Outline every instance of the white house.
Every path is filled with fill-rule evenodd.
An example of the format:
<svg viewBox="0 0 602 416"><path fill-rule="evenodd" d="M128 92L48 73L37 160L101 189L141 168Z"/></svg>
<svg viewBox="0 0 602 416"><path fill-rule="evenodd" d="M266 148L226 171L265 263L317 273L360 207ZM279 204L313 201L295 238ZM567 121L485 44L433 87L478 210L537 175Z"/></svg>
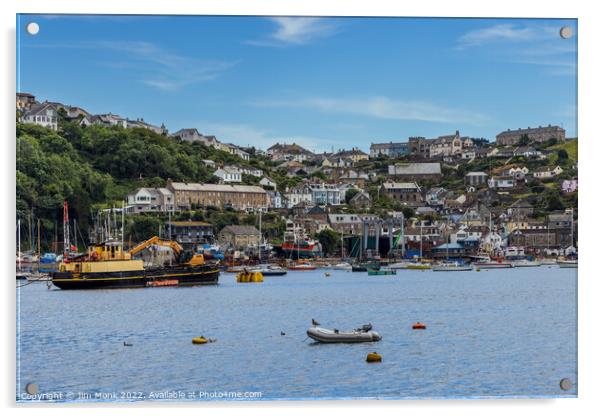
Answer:
<svg viewBox="0 0 602 416"><path fill-rule="evenodd" d="M553 168L549 167L540 168L533 172L533 176L536 178L540 179L544 179L551 178L560 174L564 171L563 170L560 166L557 166Z"/></svg>
<svg viewBox="0 0 602 416"><path fill-rule="evenodd" d="M25 111L21 117L21 122L28 124L34 124L49 128L54 130L58 130L58 115L57 108L53 104L46 102L42 103L35 103L30 106L29 110Z"/></svg>
<svg viewBox="0 0 602 416"><path fill-rule="evenodd" d="M142 187L137 189L133 192L127 195L127 202L128 206L126 211L129 213L134 213L152 211L157 211L166 212L174 209L174 199L173 194L168 188L150 188Z"/></svg>
<svg viewBox="0 0 602 416"><path fill-rule="evenodd" d="M501 176L499 177L493 177L488 180L488 184L489 188L501 189L505 189L512 188L515 186L515 181L514 177Z"/></svg>
<svg viewBox="0 0 602 416"><path fill-rule="evenodd" d="M236 169L228 167L224 167L226 168L216 170L213 175L219 178L222 182L227 183L238 183L242 181L242 175L240 171Z"/></svg>
<svg viewBox="0 0 602 416"><path fill-rule="evenodd" d="M320 183L318 184L308 184L312 194L312 202L317 205L341 205L341 191L337 185L333 184Z"/></svg>
<svg viewBox="0 0 602 416"><path fill-rule="evenodd" d="M274 181L267 177L263 177L259 182L259 185L266 187L271 187L275 190L277 189L277 185Z"/></svg>
<svg viewBox="0 0 602 416"><path fill-rule="evenodd" d="M302 202L312 203L312 193L308 186L304 185L300 185L291 189L287 188L283 195L287 208L291 208L296 205Z"/></svg>

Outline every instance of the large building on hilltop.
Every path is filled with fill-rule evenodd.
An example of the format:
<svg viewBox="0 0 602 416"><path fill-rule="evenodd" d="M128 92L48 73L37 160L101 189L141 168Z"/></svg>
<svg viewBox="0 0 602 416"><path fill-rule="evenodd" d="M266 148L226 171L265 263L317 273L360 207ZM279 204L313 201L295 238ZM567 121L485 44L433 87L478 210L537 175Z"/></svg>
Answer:
<svg viewBox="0 0 602 416"><path fill-rule="evenodd" d="M395 158L401 156L408 155L410 152L409 144L406 142L390 142L388 143L372 143L370 147L370 158L377 158L383 156L391 158Z"/></svg>
<svg viewBox="0 0 602 416"><path fill-rule="evenodd" d="M496 137L496 143L499 145L516 145L524 135L528 136L529 140L540 143L545 142L553 138L559 141L564 141L566 137L566 133L564 129L558 126L553 126L549 124L546 128L541 126L534 128L528 127L527 129L507 130L498 134Z"/></svg>

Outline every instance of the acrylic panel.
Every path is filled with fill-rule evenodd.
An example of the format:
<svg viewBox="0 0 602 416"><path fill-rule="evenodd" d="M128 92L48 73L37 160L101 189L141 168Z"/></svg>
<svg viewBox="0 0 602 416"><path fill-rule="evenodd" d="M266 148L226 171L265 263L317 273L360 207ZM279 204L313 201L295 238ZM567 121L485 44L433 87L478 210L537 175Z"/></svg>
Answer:
<svg viewBox="0 0 602 416"><path fill-rule="evenodd" d="M578 135L577 126L577 19L107 15L47 15L17 14L16 191L17 402L86 402L379 399L524 398L577 396Z"/></svg>

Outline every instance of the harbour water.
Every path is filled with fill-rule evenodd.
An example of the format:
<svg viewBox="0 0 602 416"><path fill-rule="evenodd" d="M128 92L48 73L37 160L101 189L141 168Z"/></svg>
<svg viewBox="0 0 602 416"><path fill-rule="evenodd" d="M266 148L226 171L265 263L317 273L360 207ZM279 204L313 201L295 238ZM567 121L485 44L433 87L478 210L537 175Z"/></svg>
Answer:
<svg viewBox="0 0 602 416"><path fill-rule="evenodd" d="M48 290L44 282L18 287L17 400L36 399L23 393L26 383L36 383L40 393L62 393L58 400L76 401L143 400L166 397L179 400L245 399L436 398L471 397L573 397L577 396L577 270L545 267L437 273L430 271L399 270L396 276L377 276L333 270L302 271L267 278L259 284L236 284L234 274L222 274L218 286L80 291ZM383 338L381 342L358 344L316 344L305 338L313 317L325 327L349 329L371 322ZM383 356L382 363L365 363L366 354L375 350ZM217 340L213 343L193 346L191 339L200 335ZM569 378L574 385L567 392L559 388L561 378ZM417 320L426 323L427 330L415 331L410 328Z"/></svg>

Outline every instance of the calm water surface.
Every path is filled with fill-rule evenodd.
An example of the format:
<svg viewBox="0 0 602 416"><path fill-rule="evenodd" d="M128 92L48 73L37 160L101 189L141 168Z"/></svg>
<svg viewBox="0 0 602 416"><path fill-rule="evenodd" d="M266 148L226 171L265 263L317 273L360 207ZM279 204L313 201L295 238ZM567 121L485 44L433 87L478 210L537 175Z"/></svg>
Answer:
<svg viewBox="0 0 602 416"><path fill-rule="evenodd" d="M116 394L117 400L148 398L151 392L172 392L213 394L224 392L261 392L261 399L373 398L519 396L577 396L577 307L576 298L577 270L543 267L466 272L398 271L397 276L369 276L365 273L334 271L326 278L323 271L289 272L287 276L266 277L263 284L236 284L234 275L221 273L219 285L210 287L133 289L90 291L47 290L45 283L34 283L18 289L18 342L17 396L21 400L26 383L37 382L40 392L64 392L66 400L106 400L112 396L94 397L94 393ZM313 317L324 326L349 330L369 321L383 337L382 342L361 344L315 344L305 337ZM365 355L374 350L383 355L382 364L366 364ZM218 340L213 344L191 345L191 338L202 335ZM575 386L566 392L559 389L559 380L569 377ZM418 320L427 324L427 331L413 331L410 326ZM81 399L79 392L92 394Z"/></svg>

